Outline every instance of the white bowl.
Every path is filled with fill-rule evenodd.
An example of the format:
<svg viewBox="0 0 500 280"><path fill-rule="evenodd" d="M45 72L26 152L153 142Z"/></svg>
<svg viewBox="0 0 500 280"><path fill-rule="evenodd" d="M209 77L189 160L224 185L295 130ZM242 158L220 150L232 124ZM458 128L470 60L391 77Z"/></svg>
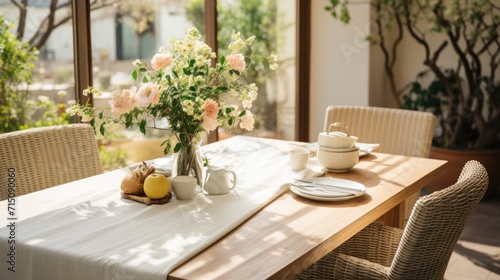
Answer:
<svg viewBox="0 0 500 280"><path fill-rule="evenodd" d="M353 136L348 136L347 134L340 132L321 132L318 136L318 145L325 147L337 149L352 148L357 140L357 137Z"/></svg>
<svg viewBox="0 0 500 280"><path fill-rule="evenodd" d="M358 163L359 159L359 148L357 147L345 149L334 149L318 146L316 154L319 164L325 167L328 171L333 172L343 172L347 171L353 167Z"/></svg>

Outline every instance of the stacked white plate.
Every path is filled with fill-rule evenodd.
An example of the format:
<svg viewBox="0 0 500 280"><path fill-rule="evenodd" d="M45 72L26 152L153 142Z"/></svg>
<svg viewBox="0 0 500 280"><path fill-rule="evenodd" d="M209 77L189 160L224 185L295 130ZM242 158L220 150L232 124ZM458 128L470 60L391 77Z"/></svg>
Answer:
<svg viewBox="0 0 500 280"><path fill-rule="evenodd" d="M379 144L373 143L364 143L356 142L355 146L359 148L359 157L362 157L369 154L374 150L379 147ZM319 143L315 142L307 145L306 144L306 148L315 153L317 149Z"/></svg>
<svg viewBox="0 0 500 280"><path fill-rule="evenodd" d="M297 180L290 186L290 190L296 194L302 197L314 200L325 201L339 201L348 200L366 194L366 188L363 184L349 180L326 177L319 177L317 178L313 178L302 180Z"/></svg>

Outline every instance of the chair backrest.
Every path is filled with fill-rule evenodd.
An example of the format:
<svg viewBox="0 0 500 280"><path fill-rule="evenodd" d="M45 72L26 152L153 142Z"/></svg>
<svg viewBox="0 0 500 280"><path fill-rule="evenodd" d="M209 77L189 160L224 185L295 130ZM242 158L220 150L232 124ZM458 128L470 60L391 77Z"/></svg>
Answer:
<svg viewBox="0 0 500 280"><path fill-rule="evenodd" d="M9 189L12 191L15 183L15 196L19 196L24 194L102 173L103 170L93 130L88 124L70 124L72 125L55 126L36 128L0 134L0 168L1 172L0 179L4 187L0 188L0 200L6 199L9 195ZM7 181L10 185L6 186Z"/></svg>
<svg viewBox="0 0 500 280"><path fill-rule="evenodd" d="M443 279L445 271L455 245L472 213L483 196L488 186L488 175L486 170L478 161L469 161L465 165L456 183L449 187L420 198L415 205L405 228L398 248L389 271L389 279Z"/></svg>
<svg viewBox="0 0 500 280"><path fill-rule="evenodd" d="M341 122L346 124L351 135L357 136L359 142L380 144L377 152L396 154L407 156L425 157L429 156L436 119L432 113L399 109L375 107L361 106L331 106L326 109L324 131L328 130L329 125L335 122Z"/></svg>

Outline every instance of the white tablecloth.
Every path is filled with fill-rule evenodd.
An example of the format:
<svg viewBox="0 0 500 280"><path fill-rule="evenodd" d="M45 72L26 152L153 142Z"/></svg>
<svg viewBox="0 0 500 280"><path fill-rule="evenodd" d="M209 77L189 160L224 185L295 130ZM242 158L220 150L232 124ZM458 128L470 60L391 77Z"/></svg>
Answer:
<svg viewBox="0 0 500 280"><path fill-rule="evenodd" d="M120 197L120 182L128 169L122 169L19 197L15 206L15 233L11 233L9 228L3 225L10 224L6 200L0 202L0 246L1 250L0 265L0 279L165 279L170 271L226 234L284 191L292 178L288 157L289 144L254 138L236 137L224 141L224 146L206 152L214 166L231 166L238 176L238 186L228 194L219 196L206 196L199 189L193 201L179 201L173 198L168 204L147 206ZM15 272L8 271L9 259L10 246L15 246ZM9 244L9 238L15 240L15 244Z"/></svg>

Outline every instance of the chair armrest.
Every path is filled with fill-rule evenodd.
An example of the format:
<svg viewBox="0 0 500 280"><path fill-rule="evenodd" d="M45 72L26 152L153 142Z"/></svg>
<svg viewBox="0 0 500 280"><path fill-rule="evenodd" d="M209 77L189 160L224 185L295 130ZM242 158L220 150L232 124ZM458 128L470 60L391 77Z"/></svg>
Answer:
<svg viewBox="0 0 500 280"><path fill-rule="evenodd" d="M373 223L362 230L340 246L333 252L342 253L386 266L390 266L397 249L403 233L401 229L386 226L381 223Z"/></svg>
<svg viewBox="0 0 500 280"><path fill-rule="evenodd" d="M377 263L371 262L367 260L358 258L339 253L341 254L337 254L336 260L333 266L333 274L331 279L388 279L388 275L389 267L384 266Z"/></svg>

